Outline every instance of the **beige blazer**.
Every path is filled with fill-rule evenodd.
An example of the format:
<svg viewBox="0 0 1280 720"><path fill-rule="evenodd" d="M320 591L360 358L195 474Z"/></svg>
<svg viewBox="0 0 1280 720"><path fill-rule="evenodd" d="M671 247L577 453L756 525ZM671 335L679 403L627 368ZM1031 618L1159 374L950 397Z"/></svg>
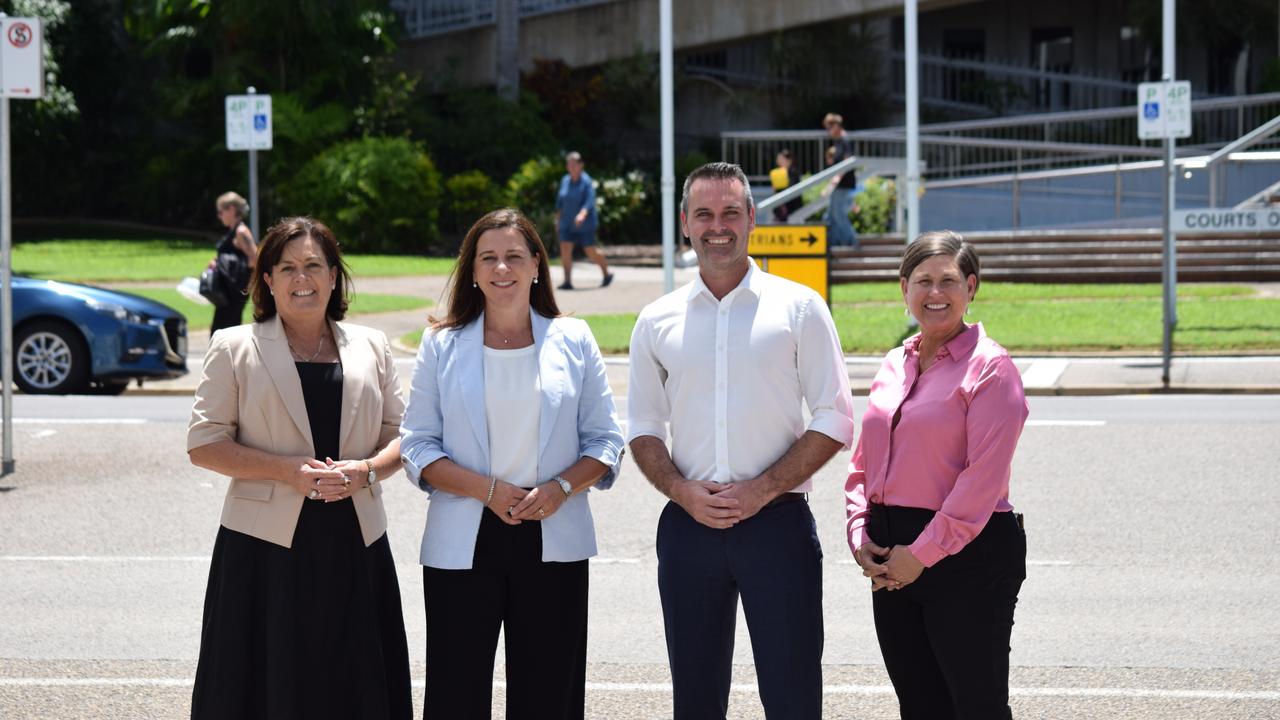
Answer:
<svg viewBox="0 0 1280 720"><path fill-rule="evenodd" d="M204 362L202 379L197 389L187 439L187 451L223 440L233 440L244 446L275 454L315 457L308 416L300 380L279 317L267 321L220 330L213 336ZM388 342L383 332L355 324L330 323L343 371L342 408L339 437L341 459L368 459L397 437L404 409L398 377ZM220 519L222 526L289 548L305 497L290 485L272 480L232 477ZM351 496L366 547L381 537L387 529L380 482Z"/></svg>

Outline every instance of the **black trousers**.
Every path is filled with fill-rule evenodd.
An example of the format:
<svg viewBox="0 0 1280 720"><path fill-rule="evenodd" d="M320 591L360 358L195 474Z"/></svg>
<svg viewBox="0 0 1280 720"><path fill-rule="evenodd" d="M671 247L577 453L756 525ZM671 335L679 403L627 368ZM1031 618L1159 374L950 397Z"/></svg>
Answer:
<svg viewBox="0 0 1280 720"><path fill-rule="evenodd" d="M542 562L541 524L530 520L515 526L508 526L486 509L480 523L472 570L446 570L423 567L423 575L427 628L424 720L466 720L490 718L495 654L500 630L505 630L507 695L506 716L509 720L581 720L584 716L589 562Z"/></svg>
<svg viewBox="0 0 1280 720"><path fill-rule="evenodd" d="M1008 684L1010 641L1018 592L1025 578L1026 536L1013 512L994 513L983 531L958 553L941 560L904 589L873 592L873 611L877 634L885 664L899 700L903 720L992 720L1012 717L1008 702ZM867 530L872 540L883 547L911 544L934 515L934 511L916 508L872 506Z"/></svg>
<svg viewBox="0 0 1280 720"><path fill-rule="evenodd" d="M674 691L674 720L709 720L727 715L738 598L741 597L752 644L761 698L768 720L820 718L822 700L821 660L823 643L821 550L810 506L798 497L771 506L733 527L722 531L699 524L675 503L667 503L656 530L659 584Z"/></svg>

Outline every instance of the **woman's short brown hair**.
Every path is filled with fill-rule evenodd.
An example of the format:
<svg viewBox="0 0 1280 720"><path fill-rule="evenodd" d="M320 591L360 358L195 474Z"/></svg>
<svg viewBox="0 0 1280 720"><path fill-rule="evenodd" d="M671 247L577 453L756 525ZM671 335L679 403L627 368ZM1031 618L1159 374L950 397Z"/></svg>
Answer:
<svg viewBox="0 0 1280 720"><path fill-rule="evenodd" d="M474 284L474 269L479 238L487 231L509 227L515 228L523 237L530 253L536 257L538 266L537 282L530 289L530 302L533 309L544 317L553 318L561 314L554 298L546 249L534 225L516 208L501 208L485 214L472 225L461 244L457 261L451 275L448 314L444 319L432 321L433 328L460 328L473 322L484 311L485 299L482 291Z"/></svg>
<svg viewBox="0 0 1280 720"><path fill-rule="evenodd" d="M277 310L275 301L265 280L265 275L270 273L280 261L287 245L294 240L310 237L321 247L330 268L336 269L335 284L325 311L330 320L338 321L344 318L349 305L349 297L352 291L350 271L342 257L341 249L332 231L323 223L310 217L301 216L282 219L268 230L259 248L256 264L250 283L249 293L254 306L254 322L263 322L276 316Z"/></svg>
<svg viewBox="0 0 1280 720"><path fill-rule="evenodd" d="M900 279L909 279L914 269L927 259L936 256L946 256L955 260L962 274L966 278L972 274L975 278L975 295L980 282L980 263L976 250L959 233L949 230L924 232L904 250L899 270Z"/></svg>

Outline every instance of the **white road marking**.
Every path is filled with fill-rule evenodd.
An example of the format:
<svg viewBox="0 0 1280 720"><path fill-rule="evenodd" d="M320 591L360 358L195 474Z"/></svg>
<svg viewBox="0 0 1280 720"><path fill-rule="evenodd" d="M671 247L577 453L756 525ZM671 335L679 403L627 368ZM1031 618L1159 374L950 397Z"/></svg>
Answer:
<svg viewBox="0 0 1280 720"><path fill-rule="evenodd" d="M1025 426L1032 426L1051 427L1055 426L1070 427L1094 427L1106 425L1106 421L1102 420L1038 420L1032 419L1025 422Z"/></svg>
<svg viewBox="0 0 1280 720"><path fill-rule="evenodd" d="M1264 701L1280 701L1280 691L1258 690L1215 690L1129 687L1012 687L1009 694L1013 697L1146 698L1239 701L1243 700ZM0 679L0 687L163 687L188 688L194 685L192 678L135 678L8 677ZM673 687L668 683L635 683L587 682L586 690L596 692L671 693ZM893 695L893 687L886 685L847 685L826 685L822 691L827 695ZM731 692L755 694L757 690L756 684L736 683L731 686ZM424 680L414 679L411 684L416 688L426 687ZM496 679L493 687L505 689L507 683Z"/></svg>
<svg viewBox="0 0 1280 720"><path fill-rule="evenodd" d="M122 563L139 562L201 562L206 563L211 561L211 556L90 556L86 555L72 556L33 556L9 555L0 557L0 561L9 562L25 562L29 563L44 562L69 563L78 562Z"/></svg>
<svg viewBox="0 0 1280 720"><path fill-rule="evenodd" d="M146 424L153 421L139 418L28 418L18 417L13 419L14 424L35 424L39 425L60 424L103 425L135 425Z"/></svg>
<svg viewBox="0 0 1280 720"><path fill-rule="evenodd" d="M1031 388L1046 388L1055 386L1060 377L1069 365L1069 360L1061 358L1047 358L1034 361L1021 375L1024 387Z"/></svg>

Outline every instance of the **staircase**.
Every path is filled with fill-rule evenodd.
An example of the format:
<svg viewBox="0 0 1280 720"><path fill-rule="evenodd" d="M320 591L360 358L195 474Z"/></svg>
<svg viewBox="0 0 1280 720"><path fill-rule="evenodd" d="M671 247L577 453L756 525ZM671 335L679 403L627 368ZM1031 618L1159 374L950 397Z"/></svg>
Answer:
<svg viewBox="0 0 1280 720"><path fill-rule="evenodd" d="M1162 233L1158 230L1038 231L966 232L963 237L978 250L984 280L1045 283L1124 282L1157 282L1161 280L1162 254ZM1181 234L1177 237L1178 280L1187 282L1280 281L1280 232L1228 236ZM861 249L832 248L831 275L833 283L895 281L904 241L901 235L860 236Z"/></svg>

